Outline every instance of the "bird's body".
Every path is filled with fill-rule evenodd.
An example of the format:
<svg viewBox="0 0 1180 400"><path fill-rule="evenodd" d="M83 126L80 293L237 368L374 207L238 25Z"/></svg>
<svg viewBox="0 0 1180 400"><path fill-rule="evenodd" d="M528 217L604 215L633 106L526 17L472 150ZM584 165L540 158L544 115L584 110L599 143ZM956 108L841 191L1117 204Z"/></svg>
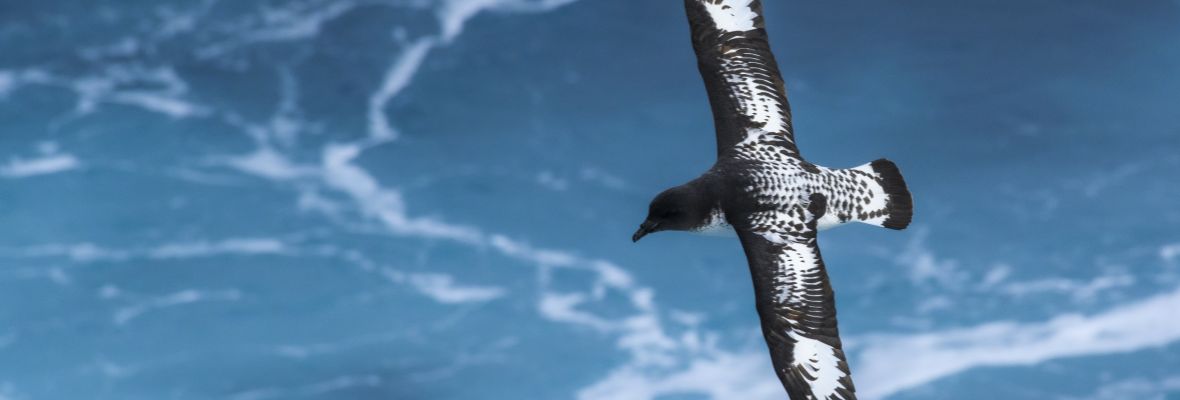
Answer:
<svg viewBox="0 0 1180 400"><path fill-rule="evenodd" d="M818 231L852 221L899 229L903 227L898 225L908 223L909 215L890 214L899 210L889 208L890 191L879 182L902 178L888 160L880 160L859 167L846 169L832 169L812 164L797 158L778 159L769 152L755 150L760 146L750 146L749 150L740 150L722 155L715 165L700 177L684 185L699 189L690 194L711 207L684 230L711 235L733 234L733 220L738 224L739 229L752 230L764 225L749 219L759 215L805 207L809 204L811 195L818 194L824 197L826 205L823 215L816 221ZM895 193L893 197L903 197L908 193Z"/></svg>
<svg viewBox="0 0 1180 400"><path fill-rule="evenodd" d="M796 147L786 92L762 25L762 10L759 0L685 0L695 50L713 110L719 156L714 165L698 178L660 193L651 203L648 216L633 237L635 241L652 232L672 230L706 233L729 230L738 235L746 254L754 284L757 309L775 369L791 399L855 399L855 389L838 334L834 296L816 240L817 231L852 221L903 230L911 220L912 200L900 173L892 162L882 159L855 168L831 169L805 161Z"/></svg>

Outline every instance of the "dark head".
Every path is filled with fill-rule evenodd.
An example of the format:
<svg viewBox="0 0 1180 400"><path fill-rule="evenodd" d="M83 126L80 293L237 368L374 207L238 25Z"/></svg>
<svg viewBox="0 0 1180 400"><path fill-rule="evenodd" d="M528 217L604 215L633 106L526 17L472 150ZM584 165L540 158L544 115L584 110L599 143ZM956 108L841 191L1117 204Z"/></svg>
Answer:
<svg viewBox="0 0 1180 400"><path fill-rule="evenodd" d="M690 184L686 184L666 190L655 197L650 204L647 218L640 226L639 230L633 235L632 240L637 241L649 233L668 230L691 230L699 227L706 223L715 204L702 189Z"/></svg>

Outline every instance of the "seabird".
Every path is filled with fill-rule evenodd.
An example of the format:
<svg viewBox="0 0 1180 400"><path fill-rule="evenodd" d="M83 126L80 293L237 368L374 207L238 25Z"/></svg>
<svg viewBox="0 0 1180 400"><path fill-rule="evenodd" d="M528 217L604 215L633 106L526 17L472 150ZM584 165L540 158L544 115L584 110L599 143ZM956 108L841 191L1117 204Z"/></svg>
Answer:
<svg viewBox="0 0 1180 400"><path fill-rule="evenodd" d="M742 244L753 279L757 310L775 371L791 399L855 399L855 391L838 332L834 296L816 240L817 231L854 221L899 230L911 223L912 198L896 165L884 158L850 169L825 168L806 161L796 147L784 85L768 43L760 0L685 0L692 40L713 113L718 156L714 165L700 177L659 193L650 204L648 215L632 238L633 242L658 231L689 231L700 232L733 229Z"/></svg>

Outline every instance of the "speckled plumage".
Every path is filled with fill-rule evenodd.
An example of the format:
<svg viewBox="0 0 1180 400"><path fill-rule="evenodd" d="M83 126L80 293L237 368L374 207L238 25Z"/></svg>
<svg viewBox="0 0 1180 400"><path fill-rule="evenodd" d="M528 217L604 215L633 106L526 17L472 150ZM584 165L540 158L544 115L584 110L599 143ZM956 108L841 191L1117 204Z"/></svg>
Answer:
<svg viewBox="0 0 1180 400"><path fill-rule="evenodd" d="M855 389L839 337L833 293L817 242L817 231L852 221L903 230L911 220L912 200L900 173L892 162L882 159L855 168L835 169L818 166L803 159L795 143L786 91L764 31L761 4L759 0L685 0L693 44L713 111L718 150L718 161L703 175L683 185L666 190L652 201L648 217L632 239L637 240L651 232L666 230L714 232L731 226L741 241L749 263L763 331L777 375L792 399L855 399Z"/></svg>

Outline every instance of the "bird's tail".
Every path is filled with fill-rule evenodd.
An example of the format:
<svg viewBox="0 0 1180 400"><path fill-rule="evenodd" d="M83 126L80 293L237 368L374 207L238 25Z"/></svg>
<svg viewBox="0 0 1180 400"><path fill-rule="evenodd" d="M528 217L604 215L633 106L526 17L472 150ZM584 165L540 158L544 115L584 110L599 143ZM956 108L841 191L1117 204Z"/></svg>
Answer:
<svg viewBox="0 0 1180 400"><path fill-rule="evenodd" d="M893 162L885 159L879 159L870 163L847 169L827 170L825 180L834 190L827 194L828 213L818 221L821 229L831 227L845 222L854 221L899 230L906 228L911 222L913 205L911 195L899 170Z"/></svg>
<svg viewBox="0 0 1180 400"><path fill-rule="evenodd" d="M913 205L912 198L905 181L896 165L887 159L882 158L856 168L872 174L874 178L870 184L878 186L883 193L887 196L884 208L884 218L875 218L870 221L861 221L868 223L892 229L900 230L905 228L911 223Z"/></svg>

